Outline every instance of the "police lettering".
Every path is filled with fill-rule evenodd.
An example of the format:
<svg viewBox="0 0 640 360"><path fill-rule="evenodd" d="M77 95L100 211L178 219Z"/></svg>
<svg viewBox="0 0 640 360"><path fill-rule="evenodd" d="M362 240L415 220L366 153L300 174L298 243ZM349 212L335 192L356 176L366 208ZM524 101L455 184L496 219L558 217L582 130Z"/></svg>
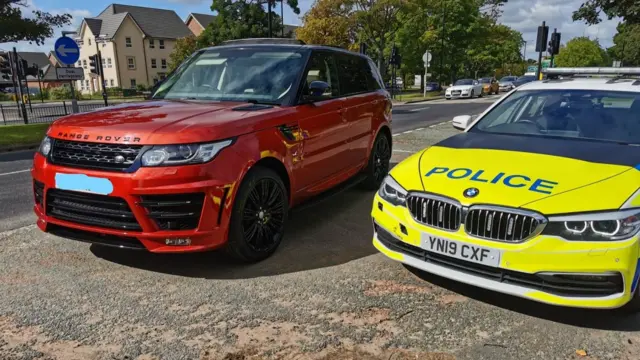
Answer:
<svg viewBox="0 0 640 360"><path fill-rule="evenodd" d="M434 167L425 174L426 178L434 175L447 176L449 179L456 180L466 179L472 181L493 184L499 184L514 188L526 188L530 191L546 194L551 194L554 188L558 183L553 181L541 179L533 179L525 175L511 174L500 172L494 175L486 174L484 170L474 170L467 168L457 168L451 169L447 167Z"/></svg>

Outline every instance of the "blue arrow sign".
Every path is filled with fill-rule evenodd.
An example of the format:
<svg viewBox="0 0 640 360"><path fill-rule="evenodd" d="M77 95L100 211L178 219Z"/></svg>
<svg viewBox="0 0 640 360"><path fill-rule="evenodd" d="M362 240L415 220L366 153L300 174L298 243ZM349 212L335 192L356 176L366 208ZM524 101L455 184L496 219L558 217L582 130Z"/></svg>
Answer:
<svg viewBox="0 0 640 360"><path fill-rule="evenodd" d="M54 47L55 53L57 57L60 62L66 65L70 65L74 64L79 60L80 52L79 47L75 41L71 38L63 36L56 40Z"/></svg>

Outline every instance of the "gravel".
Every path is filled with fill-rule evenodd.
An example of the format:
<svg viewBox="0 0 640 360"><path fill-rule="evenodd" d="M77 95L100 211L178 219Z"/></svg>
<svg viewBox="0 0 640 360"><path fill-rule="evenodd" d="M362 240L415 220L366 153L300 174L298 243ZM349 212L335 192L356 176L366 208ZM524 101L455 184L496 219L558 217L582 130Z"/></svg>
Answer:
<svg viewBox="0 0 640 360"><path fill-rule="evenodd" d="M315 359L601 359L632 359L640 357L639 317L613 313L554 308L452 282L426 274L411 271L377 253L371 244L370 206L373 194L354 189L313 207L294 214L285 241L274 257L255 265L236 264L217 253L181 255L158 255L101 248L48 235L31 226L0 235L0 359L7 359ZM448 123L394 137L395 150L416 151L455 132ZM393 161L399 161L410 153L395 152ZM586 350L587 357L576 356L576 350Z"/></svg>

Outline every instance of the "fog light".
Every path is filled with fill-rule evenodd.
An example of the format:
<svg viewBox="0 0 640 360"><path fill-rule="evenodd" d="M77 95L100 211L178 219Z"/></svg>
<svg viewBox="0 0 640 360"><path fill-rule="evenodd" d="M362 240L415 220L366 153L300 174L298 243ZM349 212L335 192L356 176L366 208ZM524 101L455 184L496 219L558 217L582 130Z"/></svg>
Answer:
<svg viewBox="0 0 640 360"><path fill-rule="evenodd" d="M174 239L166 239L165 241L166 245L175 246L186 246L191 244L191 239L187 238L176 238Z"/></svg>

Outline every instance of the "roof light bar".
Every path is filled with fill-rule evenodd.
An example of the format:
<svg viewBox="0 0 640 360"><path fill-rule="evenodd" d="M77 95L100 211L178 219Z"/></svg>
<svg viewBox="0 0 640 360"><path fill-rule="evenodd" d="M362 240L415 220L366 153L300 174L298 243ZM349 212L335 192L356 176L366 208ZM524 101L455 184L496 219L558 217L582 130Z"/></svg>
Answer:
<svg viewBox="0 0 640 360"><path fill-rule="evenodd" d="M542 69L542 73L550 75L640 75L640 67L578 67L572 68L568 67L566 68L550 68Z"/></svg>

